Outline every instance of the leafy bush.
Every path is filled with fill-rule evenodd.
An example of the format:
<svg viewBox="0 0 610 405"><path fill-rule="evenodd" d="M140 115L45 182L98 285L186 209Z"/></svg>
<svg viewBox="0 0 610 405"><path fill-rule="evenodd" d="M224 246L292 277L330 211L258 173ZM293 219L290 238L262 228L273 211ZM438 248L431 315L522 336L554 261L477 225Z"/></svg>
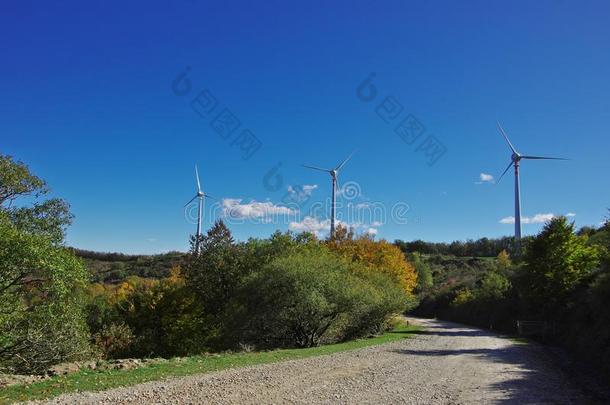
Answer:
<svg viewBox="0 0 610 405"><path fill-rule="evenodd" d="M233 338L242 343L246 343L261 347L293 346L304 347L361 336L378 331L390 315L404 309L405 294L385 276L378 277L376 286L372 281L373 276L362 277L357 274L367 273L364 269L357 270L320 246L317 251L306 250L279 257L253 274L246 280L233 304L233 318L238 321L232 325L240 332ZM386 293L384 287L390 289Z"/></svg>
<svg viewBox="0 0 610 405"><path fill-rule="evenodd" d="M108 325L104 325L101 330L93 335L93 341L96 347L100 350L103 357L106 358L120 358L130 354L130 347L134 341L134 335L130 327L122 323L111 323Z"/></svg>
<svg viewBox="0 0 610 405"><path fill-rule="evenodd" d="M342 340L348 340L365 336L378 334L390 328L389 322L393 315L404 312L407 308L411 308L416 304L412 296L405 294L402 288L393 281L387 274L371 272L366 269L358 271L359 266L354 266L356 273L364 283L360 285L360 291L356 291L357 304L346 316L346 322L339 336Z"/></svg>
<svg viewBox="0 0 610 405"><path fill-rule="evenodd" d="M88 306L89 315L88 320L95 345L101 345L106 356L112 358L123 357L170 356L180 356L203 351L209 331L201 318L202 311L197 299L187 288L179 267L170 270L170 276L160 280L154 280L132 277L117 285L93 285L90 289L90 302ZM120 331L114 325L123 325L134 335L128 344L118 350L104 350L106 336L113 337L112 333Z"/></svg>

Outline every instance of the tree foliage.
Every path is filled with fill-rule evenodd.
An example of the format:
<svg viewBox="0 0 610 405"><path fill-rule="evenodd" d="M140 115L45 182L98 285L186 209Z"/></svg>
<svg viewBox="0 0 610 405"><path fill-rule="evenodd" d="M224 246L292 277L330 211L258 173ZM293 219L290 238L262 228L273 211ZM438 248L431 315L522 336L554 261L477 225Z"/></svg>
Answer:
<svg viewBox="0 0 610 405"><path fill-rule="evenodd" d="M374 280L372 276L363 276L367 272L357 268L363 266L347 263L321 246L316 250L308 249L279 256L261 269L253 273L242 286L234 303L232 317L236 322L234 329L240 333L234 339L240 342L262 347L292 346L305 347L376 333L382 330L389 316L405 309L406 297L399 287L383 274Z"/></svg>
<svg viewBox="0 0 610 405"><path fill-rule="evenodd" d="M434 286L434 281L431 268L427 262L423 260L419 252L414 252L408 255L409 258L415 268L417 275L417 285L415 291L416 293L420 294L424 293Z"/></svg>
<svg viewBox="0 0 610 405"><path fill-rule="evenodd" d="M146 279L133 276L118 284L111 285L93 284L89 289L88 322L96 344L105 358L157 356L181 356L204 351L208 330L202 316L202 308L197 298L186 285L185 280L179 267L174 267L168 277L158 280Z"/></svg>
<svg viewBox="0 0 610 405"><path fill-rule="evenodd" d="M461 257L495 257L503 250L514 254L514 239L511 237L505 237L494 239L485 237L477 240L455 241L450 243L438 242L428 242L420 240L408 241L397 240L394 242L403 252L408 253L417 252L421 254L432 255L451 255ZM530 237L524 237L521 242L524 247L529 243Z"/></svg>
<svg viewBox="0 0 610 405"><path fill-rule="evenodd" d="M375 241L366 236L356 238L351 234L341 227L339 227L335 237L327 243L330 249L336 252L341 256L351 261L362 264L370 271L379 271L393 278L402 288L406 294L411 296L417 284L417 274L415 269L412 264L407 261L404 254L398 247L383 240L379 241Z"/></svg>
<svg viewBox="0 0 610 405"><path fill-rule="evenodd" d="M28 167L22 162L16 161L10 156L0 154L0 206L9 205L16 199L23 196L32 195L37 197L48 192L45 181L31 173Z"/></svg>
<svg viewBox="0 0 610 405"><path fill-rule="evenodd" d="M49 365L72 359L80 358L88 354L87 333L83 310L83 292L86 281L86 272L81 262L69 251L62 246L65 227L69 224L71 217L66 203L58 199L35 201L33 206L14 207L13 203L17 198L25 196L39 197L48 191L45 182L30 172L25 164L15 161L9 156L0 156L0 369L15 372L43 372Z"/></svg>
<svg viewBox="0 0 610 405"><path fill-rule="evenodd" d="M525 284L522 288L531 302L531 306L538 309L547 316L564 302L569 294L583 278L590 274L599 263L599 253L597 247L587 245L587 237L574 235L574 224L569 223L565 217L559 217L553 219L546 224L541 232L530 244L524 256L525 265L523 271L522 280Z"/></svg>
<svg viewBox="0 0 610 405"><path fill-rule="evenodd" d="M81 358L88 354L87 333L82 305L83 293L86 277L86 272L81 262L65 249L57 245L48 237L22 231L7 219L6 215L0 213L0 262L2 268L0 272L0 369L16 372L42 372L50 365L64 361Z"/></svg>

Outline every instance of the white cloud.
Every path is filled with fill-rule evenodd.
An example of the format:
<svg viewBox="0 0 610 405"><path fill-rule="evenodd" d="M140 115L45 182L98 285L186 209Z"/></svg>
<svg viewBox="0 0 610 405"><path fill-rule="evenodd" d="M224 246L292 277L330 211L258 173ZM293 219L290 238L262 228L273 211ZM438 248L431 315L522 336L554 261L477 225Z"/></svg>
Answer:
<svg viewBox="0 0 610 405"><path fill-rule="evenodd" d="M284 197L284 202L291 202L300 204L307 201L311 196L314 190L318 189L318 185L314 184L315 185L294 185L296 186L289 185L287 190L288 192L285 198Z"/></svg>
<svg viewBox="0 0 610 405"><path fill-rule="evenodd" d="M242 219L246 218L253 219L267 219L275 215L290 215L296 213L296 210L284 206L276 205L269 201L265 202L258 202L253 200L248 203L242 203L242 199L235 199L227 198L222 201L224 215L229 218Z"/></svg>
<svg viewBox="0 0 610 405"><path fill-rule="evenodd" d="M475 184L480 184L489 183L493 184L495 183L494 176L490 174L484 173L480 173L479 177L479 181L475 182Z"/></svg>
<svg viewBox="0 0 610 405"><path fill-rule="evenodd" d="M540 213L530 217L522 216L521 221L522 224L543 224L556 217L557 215L550 213ZM503 224L515 224L515 216L509 216L501 219L499 222ZM572 212L568 212L565 217L571 218L576 216L576 214Z"/></svg>
<svg viewBox="0 0 610 405"><path fill-rule="evenodd" d="M383 225L383 223L379 221L375 221L371 223L371 226L374 227L379 227Z"/></svg>
<svg viewBox="0 0 610 405"><path fill-rule="evenodd" d="M377 235L378 231L376 228L370 227L372 228L368 228L365 233L369 235L373 236Z"/></svg>
<svg viewBox="0 0 610 405"><path fill-rule="evenodd" d="M318 236L322 233L326 233L330 231L330 219L321 220L307 215L302 221L298 222L294 221L289 223L289 229L296 232L311 232ZM377 227L381 226L382 222L373 222L372 224L368 225L360 223L354 223L350 224L339 220L336 220L336 226L340 225L344 227L351 228L357 231L360 230L367 234L375 236L378 232Z"/></svg>
<svg viewBox="0 0 610 405"><path fill-rule="evenodd" d="M541 224L546 222L556 217L553 213L546 213L542 214L538 213L532 217L521 216L521 224ZM508 217L502 218L499 222L503 224L515 224L515 216L510 216Z"/></svg>
<svg viewBox="0 0 610 405"><path fill-rule="evenodd" d="M289 229L298 232L311 232L317 235L321 231L326 231L330 229L330 220L326 219L321 221L318 219L310 216L306 216L302 221L298 222L290 222Z"/></svg>
<svg viewBox="0 0 610 405"><path fill-rule="evenodd" d="M309 196L313 191L314 190L318 188L318 185L316 184L312 185L303 185L303 192L307 193Z"/></svg>
<svg viewBox="0 0 610 405"><path fill-rule="evenodd" d="M301 197L310 197L314 190L318 188L318 185L315 184L313 185L294 186L290 185L288 187L288 193L294 196Z"/></svg>
<svg viewBox="0 0 610 405"><path fill-rule="evenodd" d="M514 216L511 216L507 217L501 218L499 222L503 224L514 224L515 222L515 218Z"/></svg>

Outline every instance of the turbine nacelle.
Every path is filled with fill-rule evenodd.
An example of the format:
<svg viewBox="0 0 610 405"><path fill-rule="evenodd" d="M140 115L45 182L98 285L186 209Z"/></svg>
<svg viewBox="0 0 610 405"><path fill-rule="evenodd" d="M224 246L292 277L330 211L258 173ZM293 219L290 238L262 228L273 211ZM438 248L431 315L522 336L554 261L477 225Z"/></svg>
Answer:
<svg viewBox="0 0 610 405"><path fill-rule="evenodd" d="M497 183L499 183L502 178L506 173L513 164L516 168L520 161L524 159L529 160L569 160L564 158L552 157L545 157L539 156L523 155L518 152L513 145L502 127L498 121L497 125L500 132L506 141L509 147L512 152L511 157L511 161L504 171L498 179Z"/></svg>

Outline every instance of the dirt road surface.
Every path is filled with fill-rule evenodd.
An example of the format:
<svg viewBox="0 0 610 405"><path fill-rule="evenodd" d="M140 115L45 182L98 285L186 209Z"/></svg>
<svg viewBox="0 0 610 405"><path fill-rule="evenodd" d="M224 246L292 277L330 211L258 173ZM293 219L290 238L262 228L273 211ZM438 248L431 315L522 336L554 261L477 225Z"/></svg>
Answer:
<svg viewBox="0 0 610 405"><path fill-rule="evenodd" d="M454 404L507 403L524 404L591 403L579 389L571 385L568 377L556 366L545 349L535 344L519 344L491 333L461 325L433 320L415 320L426 328L415 337L378 346L330 355L159 381L97 393L83 393L64 395L53 400L52 403L125 404L189 403L194 404L358 404Z"/></svg>

